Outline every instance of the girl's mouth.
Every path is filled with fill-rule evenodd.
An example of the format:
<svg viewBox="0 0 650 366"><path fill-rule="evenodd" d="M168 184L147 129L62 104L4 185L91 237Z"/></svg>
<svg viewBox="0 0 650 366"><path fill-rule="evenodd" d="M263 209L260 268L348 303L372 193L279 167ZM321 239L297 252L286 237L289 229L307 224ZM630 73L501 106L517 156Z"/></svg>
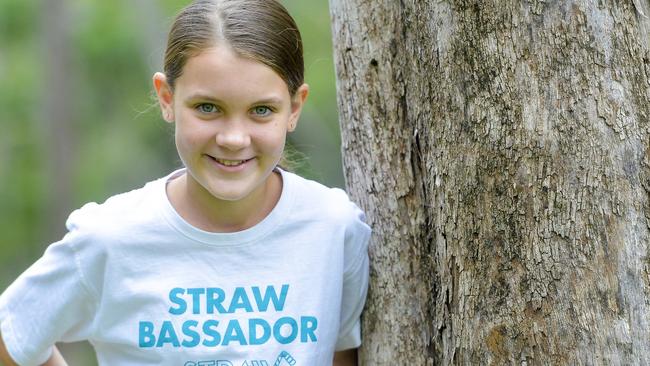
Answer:
<svg viewBox="0 0 650 366"><path fill-rule="evenodd" d="M254 158L239 160L224 159L218 158L213 157L208 155L210 158L220 166L226 168L230 168L230 169L239 167L254 159Z"/></svg>
<svg viewBox="0 0 650 366"><path fill-rule="evenodd" d="M223 165L230 166L237 166L242 164L250 160L251 159L243 160L233 160L219 159L215 159L217 162Z"/></svg>

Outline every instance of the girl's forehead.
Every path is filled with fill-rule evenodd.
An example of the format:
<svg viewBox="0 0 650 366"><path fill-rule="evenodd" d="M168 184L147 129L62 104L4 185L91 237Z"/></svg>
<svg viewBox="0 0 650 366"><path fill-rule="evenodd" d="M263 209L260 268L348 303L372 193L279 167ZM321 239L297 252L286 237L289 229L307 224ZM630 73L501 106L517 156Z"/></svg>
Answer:
<svg viewBox="0 0 650 366"><path fill-rule="evenodd" d="M283 79L270 67L256 60L240 56L227 48L218 47L209 49L189 58L184 66L183 71L178 80L179 83L186 82L190 82L194 84L213 83L218 81L220 83L229 82L256 83L266 86L287 86Z"/></svg>
<svg viewBox="0 0 650 366"><path fill-rule="evenodd" d="M188 69L200 70L202 72L210 71L211 68L213 73L219 73L242 69L250 72L263 73L267 71L276 74L273 70L262 62L246 57L242 56L236 52L231 47L225 46L217 46L206 49L188 58L184 68L184 73L188 72Z"/></svg>
<svg viewBox="0 0 650 366"><path fill-rule="evenodd" d="M181 76L177 79L175 88L180 94L189 95L198 93L205 94L224 94L242 98L274 95L278 98L288 97L288 88L286 83L273 69L258 61L238 55L228 47L220 46L208 49L188 59L184 67Z"/></svg>

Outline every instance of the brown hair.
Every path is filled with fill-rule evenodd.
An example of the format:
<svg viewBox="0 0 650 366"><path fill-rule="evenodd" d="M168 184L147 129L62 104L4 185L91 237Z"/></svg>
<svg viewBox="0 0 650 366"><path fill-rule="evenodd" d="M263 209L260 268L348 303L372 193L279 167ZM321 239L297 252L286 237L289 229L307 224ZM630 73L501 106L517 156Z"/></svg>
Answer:
<svg viewBox="0 0 650 366"><path fill-rule="evenodd" d="M164 63L164 70L168 83L173 90L177 78L181 75L188 58L196 55L206 49L217 46L222 42L229 46L239 55L263 63L272 69L285 81L292 97L304 81L304 66L301 36L295 22L284 7L277 0L195 0L181 11L174 21L168 37L168 43Z"/></svg>

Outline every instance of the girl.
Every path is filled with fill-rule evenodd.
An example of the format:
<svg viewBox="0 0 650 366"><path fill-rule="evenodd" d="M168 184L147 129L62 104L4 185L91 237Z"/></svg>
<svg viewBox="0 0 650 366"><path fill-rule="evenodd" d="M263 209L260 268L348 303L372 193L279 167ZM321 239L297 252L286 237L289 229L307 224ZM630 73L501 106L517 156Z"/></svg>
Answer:
<svg viewBox="0 0 650 366"><path fill-rule="evenodd" d="M280 4L272 0L198 0L180 12L170 32L163 73L155 73L153 82L165 121L175 124L175 142L184 168L133 191L115 196L100 204L90 203L72 213L66 223L69 232L11 285L0 298L0 352L6 365L66 364L52 345L58 341L88 340L94 345L100 365L176 365L181 366L356 365L356 349L360 344L359 317L364 304L368 279L367 243L371 232L362 213L340 189L330 189L279 168L287 133L294 130L309 89L304 83L301 39L295 23Z"/></svg>

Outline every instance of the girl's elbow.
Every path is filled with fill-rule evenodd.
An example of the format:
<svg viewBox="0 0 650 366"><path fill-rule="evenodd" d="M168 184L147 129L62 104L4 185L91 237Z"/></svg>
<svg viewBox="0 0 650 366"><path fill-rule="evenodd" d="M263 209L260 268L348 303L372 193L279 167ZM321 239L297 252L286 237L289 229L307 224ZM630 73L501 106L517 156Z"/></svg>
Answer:
<svg viewBox="0 0 650 366"><path fill-rule="evenodd" d="M353 349L335 352L333 362L333 366L358 366L357 359L357 348Z"/></svg>

